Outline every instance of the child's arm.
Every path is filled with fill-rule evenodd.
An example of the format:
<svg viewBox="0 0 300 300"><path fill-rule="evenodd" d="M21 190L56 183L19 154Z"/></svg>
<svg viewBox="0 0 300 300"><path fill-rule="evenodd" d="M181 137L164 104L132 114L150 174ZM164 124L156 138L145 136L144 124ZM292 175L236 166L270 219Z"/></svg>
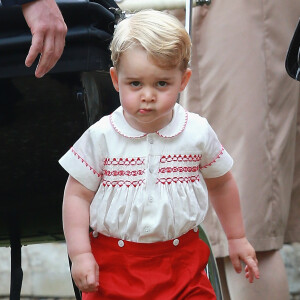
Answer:
<svg viewBox="0 0 300 300"><path fill-rule="evenodd" d="M245 231L242 218L239 195L236 183L230 171L223 176L215 178L205 179L207 186L210 200L218 216L228 240L229 252L230 258L235 269L239 273L243 270L239 259L243 260L246 265L245 270L246 274L246 278L249 278L249 282L253 282L254 278L259 278L259 273L255 251L246 238Z"/></svg>
<svg viewBox="0 0 300 300"><path fill-rule="evenodd" d="M89 190L71 176L69 176L65 188L63 206L63 226L69 255L72 262L72 276L77 286L81 291L88 292L96 291L97 290L99 274L99 269L91 250L89 235L89 212L90 204L95 194L95 193Z"/></svg>

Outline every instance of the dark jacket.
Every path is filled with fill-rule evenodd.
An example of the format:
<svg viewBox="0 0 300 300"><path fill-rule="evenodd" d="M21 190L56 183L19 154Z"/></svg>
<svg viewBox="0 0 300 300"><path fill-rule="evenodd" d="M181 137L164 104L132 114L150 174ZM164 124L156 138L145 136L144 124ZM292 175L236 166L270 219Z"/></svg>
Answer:
<svg viewBox="0 0 300 300"><path fill-rule="evenodd" d="M19 5L23 4L34 1L32 0L3 0L1 1L3 6L6 6Z"/></svg>

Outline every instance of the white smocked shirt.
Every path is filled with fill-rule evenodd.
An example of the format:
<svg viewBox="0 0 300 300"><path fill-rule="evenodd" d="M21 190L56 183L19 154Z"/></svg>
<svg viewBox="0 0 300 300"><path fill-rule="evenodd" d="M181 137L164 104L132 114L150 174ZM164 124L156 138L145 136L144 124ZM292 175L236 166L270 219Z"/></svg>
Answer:
<svg viewBox="0 0 300 300"><path fill-rule="evenodd" d="M165 128L153 133L143 133L131 127L125 120L121 106L109 116L105 116L89 128L59 161L63 168L73 177L88 189L96 192L90 207L90 225L92 229L105 235L129 241L148 243L173 239L198 226L203 220L206 214L208 206L208 194L204 179L222 176L232 168L233 160L222 146L206 119L196 114L188 112L177 103L174 108L172 121Z"/></svg>

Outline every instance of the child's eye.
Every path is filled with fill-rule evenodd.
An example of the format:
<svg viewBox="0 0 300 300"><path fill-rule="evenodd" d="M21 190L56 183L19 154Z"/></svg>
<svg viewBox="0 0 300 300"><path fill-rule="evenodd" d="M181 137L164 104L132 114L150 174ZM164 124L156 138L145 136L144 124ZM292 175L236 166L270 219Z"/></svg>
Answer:
<svg viewBox="0 0 300 300"><path fill-rule="evenodd" d="M141 85L142 84L138 81L134 81L130 82L130 85L134 87L137 87Z"/></svg>
<svg viewBox="0 0 300 300"><path fill-rule="evenodd" d="M158 81L157 84L159 87L166 87L167 86L167 82L163 81Z"/></svg>

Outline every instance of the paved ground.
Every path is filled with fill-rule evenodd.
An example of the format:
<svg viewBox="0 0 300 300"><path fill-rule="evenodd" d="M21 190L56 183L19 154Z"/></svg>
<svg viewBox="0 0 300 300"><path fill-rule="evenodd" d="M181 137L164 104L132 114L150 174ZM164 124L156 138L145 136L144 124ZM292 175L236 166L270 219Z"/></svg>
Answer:
<svg viewBox="0 0 300 300"><path fill-rule="evenodd" d="M22 247L22 267L24 275L22 289L22 297L36 297L43 298L52 297L59 298L72 297L74 296L73 289L70 277L66 248L65 243L52 243L48 244L38 244ZM9 295L10 283L10 248L0 248L0 297L4 297Z"/></svg>
<svg viewBox="0 0 300 300"><path fill-rule="evenodd" d="M291 297L292 300L300 300L300 243L295 243L291 245L285 245L281 251L286 268L289 282L289 285Z"/></svg>

